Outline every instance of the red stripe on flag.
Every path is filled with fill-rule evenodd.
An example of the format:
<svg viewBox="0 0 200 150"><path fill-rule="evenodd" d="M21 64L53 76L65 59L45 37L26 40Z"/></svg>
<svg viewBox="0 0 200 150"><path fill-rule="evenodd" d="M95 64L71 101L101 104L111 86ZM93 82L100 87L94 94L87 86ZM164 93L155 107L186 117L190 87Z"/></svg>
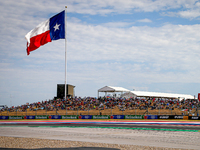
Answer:
<svg viewBox="0 0 200 150"><path fill-rule="evenodd" d="M51 42L50 33L49 29L48 31L47 31L43 33L38 35L31 38L30 39L30 43L29 47L27 42L27 54L29 55L31 51L33 51L40 47L41 46L49 42Z"/></svg>

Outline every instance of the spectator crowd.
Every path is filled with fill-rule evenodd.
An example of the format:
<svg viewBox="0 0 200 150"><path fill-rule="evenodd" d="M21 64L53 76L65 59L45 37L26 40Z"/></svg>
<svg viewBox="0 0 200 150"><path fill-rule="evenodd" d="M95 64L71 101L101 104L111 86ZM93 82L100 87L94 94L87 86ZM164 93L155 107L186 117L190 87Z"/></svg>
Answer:
<svg viewBox="0 0 200 150"><path fill-rule="evenodd" d="M156 98L146 97L140 98L142 97L132 98L127 98L105 97L101 97L97 98L93 97L83 97L85 98L78 97L74 97L76 98L71 98L63 99L55 98L51 100L33 103L29 104L29 103L19 106L6 107L1 108L0 112L7 111L11 112L16 111L26 111L27 109L31 111L39 110L43 110L52 111L64 109L71 110L81 110L85 111L93 109L98 110L113 109L117 108L122 111L136 109L144 110L148 108L152 110L157 109L167 109L172 110L175 108L177 108L181 110L186 109L193 109L198 110L200 103L197 99L193 100L189 99L182 99L184 100L165 98Z"/></svg>

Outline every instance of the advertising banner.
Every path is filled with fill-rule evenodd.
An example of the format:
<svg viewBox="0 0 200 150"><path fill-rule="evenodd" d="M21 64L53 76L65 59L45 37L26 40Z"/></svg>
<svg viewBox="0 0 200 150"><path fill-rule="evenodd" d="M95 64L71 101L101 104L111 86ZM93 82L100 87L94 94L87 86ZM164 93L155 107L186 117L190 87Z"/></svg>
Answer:
<svg viewBox="0 0 200 150"><path fill-rule="evenodd" d="M158 115L158 119L183 119L184 117L185 116L179 115Z"/></svg>
<svg viewBox="0 0 200 150"><path fill-rule="evenodd" d="M78 116L76 115L63 115L62 114L61 119L78 119Z"/></svg>
<svg viewBox="0 0 200 150"><path fill-rule="evenodd" d="M79 114L78 119L92 119L94 117L91 115L80 115Z"/></svg>
<svg viewBox="0 0 200 150"><path fill-rule="evenodd" d="M110 116L106 115L93 115L93 119L110 119Z"/></svg>
<svg viewBox="0 0 200 150"><path fill-rule="evenodd" d="M174 119L174 116L172 115L158 115L158 119Z"/></svg>
<svg viewBox="0 0 200 150"><path fill-rule="evenodd" d="M61 119L61 115L52 115L47 117L50 119Z"/></svg>
<svg viewBox="0 0 200 150"><path fill-rule="evenodd" d="M125 119L144 119L144 116L142 115L125 115Z"/></svg>
<svg viewBox="0 0 200 150"><path fill-rule="evenodd" d="M125 115L114 115L110 116L110 119L124 119L125 117Z"/></svg>
<svg viewBox="0 0 200 150"><path fill-rule="evenodd" d="M44 115L39 115L34 117L36 118L34 119L48 119L48 116Z"/></svg>
<svg viewBox="0 0 200 150"><path fill-rule="evenodd" d="M144 119L158 119L158 116L156 115L146 115L145 114Z"/></svg>
<svg viewBox="0 0 200 150"><path fill-rule="evenodd" d="M200 117L198 116L189 116L189 120L200 120Z"/></svg>
<svg viewBox="0 0 200 150"><path fill-rule="evenodd" d="M175 115L173 119L183 119L184 117L185 116L179 115Z"/></svg>
<svg viewBox="0 0 200 150"><path fill-rule="evenodd" d="M18 120L19 119L23 119L23 116L9 116L9 119L13 119Z"/></svg>
<svg viewBox="0 0 200 150"><path fill-rule="evenodd" d="M9 119L9 116L0 116L0 120L4 119L2 120L6 119Z"/></svg>
<svg viewBox="0 0 200 150"><path fill-rule="evenodd" d="M35 119L35 116L24 116L23 119Z"/></svg>

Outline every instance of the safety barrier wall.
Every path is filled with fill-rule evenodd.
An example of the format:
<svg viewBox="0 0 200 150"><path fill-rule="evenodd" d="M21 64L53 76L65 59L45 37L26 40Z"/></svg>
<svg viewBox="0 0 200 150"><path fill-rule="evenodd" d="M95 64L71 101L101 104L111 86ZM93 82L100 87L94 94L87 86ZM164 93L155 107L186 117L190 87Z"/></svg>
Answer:
<svg viewBox="0 0 200 150"><path fill-rule="evenodd" d="M64 119L78 119L78 116L76 115L62 115L61 118Z"/></svg>
<svg viewBox="0 0 200 150"><path fill-rule="evenodd" d="M9 119L9 117L7 116L0 116L1 121L2 119L5 120Z"/></svg>
<svg viewBox="0 0 200 150"><path fill-rule="evenodd" d="M0 116L0 120L12 120L29 119L173 119L196 120L200 120L200 117L198 116L191 116L173 115L37 115L39 116L35 115L37 116Z"/></svg>
<svg viewBox="0 0 200 150"><path fill-rule="evenodd" d="M108 115L100 115L102 116L98 115L93 115L93 119L110 119L110 116Z"/></svg>
<svg viewBox="0 0 200 150"><path fill-rule="evenodd" d="M144 115L125 115L125 118L123 119L144 119Z"/></svg>
<svg viewBox="0 0 200 150"><path fill-rule="evenodd" d="M36 116L22 116L23 119L36 119Z"/></svg>
<svg viewBox="0 0 200 150"><path fill-rule="evenodd" d="M48 119L48 116L44 115L38 115L40 116L35 116L35 119Z"/></svg>
<svg viewBox="0 0 200 150"><path fill-rule="evenodd" d="M187 119L192 120L200 120L200 117L198 116L189 116L189 118Z"/></svg>
<svg viewBox="0 0 200 150"><path fill-rule="evenodd" d="M18 120L19 119L24 119L24 116L8 116L8 119Z"/></svg>
<svg viewBox="0 0 200 150"><path fill-rule="evenodd" d="M185 119L188 118L188 116L176 115L158 115L158 119ZM185 117L186 117L186 118L185 118Z"/></svg>
<svg viewBox="0 0 200 150"><path fill-rule="evenodd" d="M156 115L146 115L145 114L144 119L158 119L158 116Z"/></svg>

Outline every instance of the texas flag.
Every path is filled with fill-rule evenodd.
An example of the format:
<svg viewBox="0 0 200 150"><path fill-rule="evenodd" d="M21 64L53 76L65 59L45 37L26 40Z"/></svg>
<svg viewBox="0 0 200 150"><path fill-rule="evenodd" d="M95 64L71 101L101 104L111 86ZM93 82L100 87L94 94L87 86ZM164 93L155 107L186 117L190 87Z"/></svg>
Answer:
<svg viewBox="0 0 200 150"><path fill-rule="evenodd" d="M51 40L65 39L65 11L63 11L58 14L52 17L46 21L45 21L40 24L35 28L25 35L25 37L27 41L27 55L29 55L31 51L33 51L40 47L41 46L47 43L53 41Z"/></svg>

